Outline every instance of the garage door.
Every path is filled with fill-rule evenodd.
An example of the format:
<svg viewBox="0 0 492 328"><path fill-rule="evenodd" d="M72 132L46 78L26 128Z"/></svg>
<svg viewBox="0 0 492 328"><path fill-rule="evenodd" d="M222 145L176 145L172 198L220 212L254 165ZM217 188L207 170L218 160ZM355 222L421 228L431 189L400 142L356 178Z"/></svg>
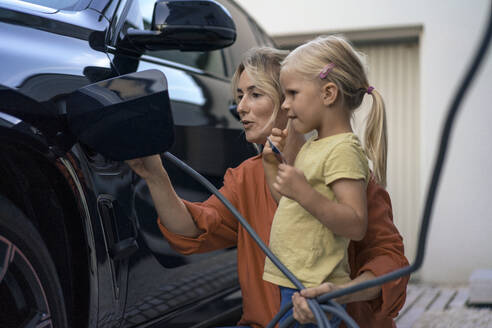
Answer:
<svg viewBox="0 0 492 328"><path fill-rule="evenodd" d="M422 197L419 193L420 187L420 148L420 131L419 116L420 101L419 92L420 88L419 67L419 48L417 42L402 42L398 43L385 43L370 45L356 45L357 48L367 56L369 83L379 90L386 103L389 148L388 153L388 182L387 189L390 194L393 206L394 221L403 236L407 256L410 261L414 259L420 223ZM371 102L370 97L365 97L362 108L355 114L354 127L358 133L363 133L363 127Z"/></svg>

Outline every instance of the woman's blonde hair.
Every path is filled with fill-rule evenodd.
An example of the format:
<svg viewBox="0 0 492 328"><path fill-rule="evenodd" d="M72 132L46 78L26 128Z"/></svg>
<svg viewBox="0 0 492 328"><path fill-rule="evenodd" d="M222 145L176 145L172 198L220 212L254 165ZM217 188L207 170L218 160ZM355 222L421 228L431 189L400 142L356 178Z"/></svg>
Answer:
<svg viewBox="0 0 492 328"><path fill-rule="evenodd" d="M273 122L276 118L283 100L283 94L280 85L279 79L281 63L287 55L289 51L266 47L256 47L250 49L244 54L241 62L237 68L232 79L232 84L234 98L237 102L238 97L237 92L238 85L241 74L246 71L254 84L257 88L265 93L272 101L274 105L274 109L271 117L267 125Z"/></svg>
<svg viewBox="0 0 492 328"><path fill-rule="evenodd" d="M372 97L373 101L372 108L367 121L364 142L367 155L372 162L375 178L381 185L386 186L387 155L387 133L385 107L381 94L369 85L363 61L363 56L354 49L342 36L323 36L315 39L293 50L282 62L282 69L292 70L309 80L317 79L321 82L331 82L337 85L339 92L338 97L344 106L350 110L354 110L361 106L364 95L368 92ZM328 67L328 73L321 78L320 73Z"/></svg>

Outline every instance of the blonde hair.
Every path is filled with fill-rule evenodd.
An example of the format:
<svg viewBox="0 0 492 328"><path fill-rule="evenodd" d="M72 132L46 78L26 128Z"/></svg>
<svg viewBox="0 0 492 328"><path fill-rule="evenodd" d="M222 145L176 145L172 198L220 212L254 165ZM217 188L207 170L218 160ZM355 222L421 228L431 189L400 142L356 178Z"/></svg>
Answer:
<svg viewBox="0 0 492 328"><path fill-rule="evenodd" d="M246 71L256 87L267 95L272 101L274 105L274 109L271 117L267 125L273 122L276 118L283 100L283 95L280 84L279 79L281 63L287 55L288 51L267 47L253 47L244 54L241 62L237 68L232 79L232 91L236 102L238 98L237 91L238 85L241 74Z"/></svg>
<svg viewBox="0 0 492 328"><path fill-rule="evenodd" d="M352 111L360 107L364 96L370 87L364 67L362 54L358 53L342 36L324 36L315 39L293 50L282 62L282 70L292 70L309 80L317 79L321 82L331 82L337 85L339 92L338 96L343 106ZM385 107L381 94L374 89L370 92L373 100L372 108L367 121L364 141L366 154L372 162L375 178L379 184L386 187L387 153L387 133ZM332 67L324 79L320 79L320 73L330 63Z"/></svg>

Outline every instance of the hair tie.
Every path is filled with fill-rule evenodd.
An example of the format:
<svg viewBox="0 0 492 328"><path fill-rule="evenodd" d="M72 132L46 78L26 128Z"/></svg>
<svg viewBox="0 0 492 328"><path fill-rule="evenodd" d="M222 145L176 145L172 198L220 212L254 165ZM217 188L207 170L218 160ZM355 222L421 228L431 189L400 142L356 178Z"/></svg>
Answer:
<svg viewBox="0 0 492 328"><path fill-rule="evenodd" d="M326 79L326 78L328 74L335 66L335 64L334 63L330 63L325 66L319 74L320 79Z"/></svg>
<svg viewBox="0 0 492 328"><path fill-rule="evenodd" d="M375 88L373 86L369 86L366 91L368 95L369 94L372 95L372 92Z"/></svg>

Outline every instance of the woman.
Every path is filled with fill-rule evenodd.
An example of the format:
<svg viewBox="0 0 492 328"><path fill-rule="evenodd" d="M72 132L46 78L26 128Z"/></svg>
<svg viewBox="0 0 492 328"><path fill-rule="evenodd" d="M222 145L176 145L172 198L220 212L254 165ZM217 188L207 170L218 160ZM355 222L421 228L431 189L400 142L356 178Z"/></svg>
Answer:
<svg viewBox="0 0 492 328"><path fill-rule="evenodd" d="M159 156L156 155L128 161L133 170L145 180L149 188L159 217L158 224L164 236L177 251L186 254L205 252L237 245L238 275L243 298L243 315L238 325L253 327L265 327L279 310L280 298L278 287L262 279L265 255L225 206L214 195L202 203L193 203L180 199L175 192ZM248 141L262 146L274 127L285 128L287 121L286 115L279 110L282 98L279 82L280 63L288 53L270 48L257 48L246 53L233 78L233 86L238 105L238 111ZM392 222L391 204L387 192L371 180L368 186L368 228L365 238L358 242L351 242L349 249L349 258L352 279L351 284L367 280L409 264L403 254L402 239ZM237 167L226 172L221 192L249 222L264 242L268 244L271 224L277 205L270 193L263 170L262 156L258 155L247 160ZM393 327L393 318L403 305L408 278L401 279L345 297L342 301L348 303L348 311L361 327ZM303 136L290 131L285 148L285 157L291 164L304 140Z"/></svg>

